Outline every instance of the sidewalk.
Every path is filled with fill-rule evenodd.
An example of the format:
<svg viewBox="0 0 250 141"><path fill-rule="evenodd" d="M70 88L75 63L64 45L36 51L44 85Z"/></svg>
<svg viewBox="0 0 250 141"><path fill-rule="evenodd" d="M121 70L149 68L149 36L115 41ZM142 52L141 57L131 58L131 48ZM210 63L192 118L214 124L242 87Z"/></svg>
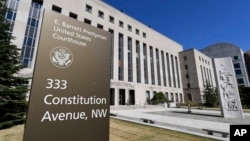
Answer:
<svg viewBox="0 0 250 141"><path fill-rule="evenodd" d="M149 119L154 121L156 123L150 125L168 129L179 131L191 134L224 140L229 140L229 137L225 138L222 138L221 135L215 135L213 136L209 135L204 131L202 131L203 128L214 129L222 131L225 131L229 133L230 124L245 124L250 123L250 113L245 113L245 119L225 119L220 116L220 111L204 110L198 110L192 109L192 113L187 113L187 109L175 108L165 108L157 106L143 107L137 108L139 107L131 107L127 107L119 108L115 107L111 107L110 113L116 114L118 118L129 120L135 122L144 123L139 118L144 118Z"/></svg>

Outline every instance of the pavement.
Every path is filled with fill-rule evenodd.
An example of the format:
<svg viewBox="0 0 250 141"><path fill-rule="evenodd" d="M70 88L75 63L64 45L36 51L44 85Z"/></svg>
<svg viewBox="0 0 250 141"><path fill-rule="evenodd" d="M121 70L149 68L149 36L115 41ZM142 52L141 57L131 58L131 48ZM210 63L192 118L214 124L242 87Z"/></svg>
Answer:
<svg viewBox="0 0 250 141"><path fill-rule="evenodd" d="M125 106L115 107L111 106L110 112L114 117L119 119L126 120L142 124L145 124L162 128L173 130L205 137L212 138L220 140L229 140L229 136L225 138L219 133L214 133L214 135L208 135L207 132L203 131L204 128L222 131L229 133L230 129L230 125L239 124L250 124L250 113L246 112L244 114L244 119L226 119L221 116L221 112L217 110L195 109L191 109L191 114L187 108L165 108L161 106L152 106L148 105L146 106ZM154 121L153 125L149 123L144 123L141 118L149 119Z"/></svg>

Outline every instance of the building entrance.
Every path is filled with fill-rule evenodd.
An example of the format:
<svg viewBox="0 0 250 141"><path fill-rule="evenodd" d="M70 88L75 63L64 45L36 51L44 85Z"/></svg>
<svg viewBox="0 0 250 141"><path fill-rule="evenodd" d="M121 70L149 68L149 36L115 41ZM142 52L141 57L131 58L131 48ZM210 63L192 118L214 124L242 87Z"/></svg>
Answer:
<svg viewBox="0 0 250 141"><path fill-rule="evenodd" d="M115 105L115 90L116 89L112 88L110 90L110 105Z"/></svg>
<svg viewBox="0 0 250 141"><path fill-rule="evenodd" d="M125 105L125 89L120 89L119 92L119 105Z"/></svg>
<svg viewBox="0 0 250 141"><path fill-rule="evenodd" d="M135 91L133 90L129 90L129 105L135 105Z"/></svg>

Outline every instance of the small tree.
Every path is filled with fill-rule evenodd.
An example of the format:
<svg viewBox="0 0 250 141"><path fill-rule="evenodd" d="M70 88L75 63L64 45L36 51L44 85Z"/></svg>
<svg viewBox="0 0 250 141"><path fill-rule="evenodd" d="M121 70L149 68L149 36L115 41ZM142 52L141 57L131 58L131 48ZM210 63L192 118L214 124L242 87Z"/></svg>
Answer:
<svg viewBox="0 0 250 141"><path fill-rule="evenodd" d="M241 100L241 104L245 106L250 108L250 87L238 86L240 87L238 87Z"/></svg>
<svg viewBox="0 0 250 141"><path fill-rule="evenodd" d="M151 100L152 104L158 104L166 102L168 103L169 101L162 92L158 92L157 94L156 92Z"/></svg>
<svg viewBox="0 0 250 141"><path fill-rule="evenodd" d="M214 88L207 82L204 89L203 94L204 94L203 96L205 100L205 104L203 105L210 107L214 107L218 101L218 95L216 89Z"/></svg>
<svg viewBox="0 0 250 141"><path fill-rule="evenodd" d="M22 69L22 64L20 61L20 51L16 46L11 43L11 40L14 39L10 31L10 26L4 17L6 12L6 8L4 4L5 0L0 0L0 129L5 128L24 121L23 115L26 112L27 106L25 99L25 94L28 90L27 85L28 80L20 77L15 76L19 73L18 72Z"/></svg>

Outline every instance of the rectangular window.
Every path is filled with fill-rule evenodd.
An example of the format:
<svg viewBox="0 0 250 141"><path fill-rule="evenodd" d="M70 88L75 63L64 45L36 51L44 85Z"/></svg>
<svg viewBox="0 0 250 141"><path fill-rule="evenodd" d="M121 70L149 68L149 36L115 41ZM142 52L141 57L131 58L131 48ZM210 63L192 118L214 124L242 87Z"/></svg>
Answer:
<svg viewBox="0 0 250 141"><path fill-rule="evenodd" d="M184 61L188 60L187 59L187 56L183 56Z"/></svg>
<svg viewBox="0 0 250 141"><path fill-rule="evenodd" d="M128 81L131 82L133 81L133 70L132 57L133 53L132 55L132 38L128 37Z"/></svg>
<svg viewBox="0 0 250 141"><path fill-rule="evenodd" d="M120 80L124 80L123 75L124 77L123 72L124 74L123 68L124 50L123 52L124 48L123 50L124 46L123 48L124 43L123 34L119 33L119 38L118 53L119 51L118 58L119 60L118 61L119 65L118 63L118 79Z"/></svg>
<svg viewBox="0 0 250 141"><path fill-rule="evenodd" d="M166 77L166 73L165 62L164 53L165 52L161 51L162 65L163 79L164 86L167 86Z"/></svg>
<svg viewBox="0 0 250 141"><path fill-rule="evenodd" d="M141 81L141 68L140 57L141 59L140 54L140 42L138 41L136 41L136 63L137 77L137 82L140 83Z"/></svg>
<svg viewBox="0 0 250 141"><path fill-rule="evenodd" d="M172 93L170 93L171 97L171 101L174 102L174 94Z"/></svg>
<svg viewBox="0 0 250 141"><path fill-rule="evenodd" d="M97 28L102 29L103 29L103 25L99 24L97 24Z"/></svg>
<svg viewBox="0 0 250 141"><path fill-rule="evenodd" d="M148 60L147 57L148 59L147 54L147 47L145 43L143 45L143 53L144 67L144 74L145 84L148 84L148 67L147 60Z"/></svg>
<svg viewBox="0 0 250 141"><path fill-rule="evenodd" d="M122 21L119 21L119 26L123 28L124 24Z"/></svg>
<svg viewBox="0 0 250 141"><path fill-rule="evenodd" d="M91 25L91 20L84 18L84 23Z"/></svg>
<svg viewBox="0 0 250 141"><path fill-rule="evenodd" d="M114 30L110 29L109 30L109 31L111 34L112 35L111 38L112 41L110 42L112 43L111 50L111 58L110 56L111 61L110 66L111 64L110 69L110 78L113 79L113 75L114 63Z"/></svg>
<svg viewBox="0 0 250 141"><path fill-rule="evenodd" d="M236 75L241 75L242 73L242 71L240 70L235 70Z"/></svg>
<svg viewBox="0 0 250 141"><path fill-rule="evenodd" d="M55 5L52 5L52 11L54 11L60 13L61 13L62 10L63 9Z"/></svg>
<svg viewBox="0 0 250 141"><path fill-rule="evenodd" d="M146 38L147 36L145 35L147 34L143 32L143 37Z"/></svg>
<svg viewBox="0 0 250 141"><path fill-rule="evenodd" d="M70 12L69 14L69 18L70 17L74 19L77 19L77 14Z"/></svg>
<svg viewBox="0 0 250 141"><path fill-rule="evenodd" d="M168 101L169 99L168 92L165 92L165 96Z"/></svg>
<svg viewBox="0 0 250 141"><path fill-rule="evenodd" d="M180 95L180 102L183 102L183 98L182 93L178 94Z"/></svg>
<svg viewBox="0 0 250 141"><path fill-rule="evenodd" d="M237 78L237 83L240 84L244 84L244 82L243 78L239 78L238 80Z"/></svg>
<svg viewBox="0 0 250 141"><path fill-rule="evenodd" d="M155 76L154 67L154 63L153 50L152 46L150 46L150 58L151 72L151 80L153 85L155 85L155 77L154 74Z"/></svg>
<svg viewBox="0 0 250 141"><path fill-rule="evenodd" d="M109 22L112 23L114 23L114 17L110 16L109 18Z"/></svg>
<svg viewBox="0 0 250 141"><path fill-rule="evenodd" d="M132 32L132 26L130 25L128 25L128 31Z"/></svg>
<svg viewBox="0 0 250 141"><path fill-rule="evenodd" d="M102 18L103 20L104 16L104 12L100 11L98 11L98 17Z"/></svg>
<svg viewBox="0 0 250 141"><path fill-rule="evenodd" d="M179 101L178 93L175 93L176 102L180 102Z"/></svg>
<svg viewBox="0 0 250 141"><path fill-rule="evenodd" d="M178 63L178 59L175 55L175 63L176 69L177 79L177 83L179 89L180 87L180 81L179 70Z"/></svg>
<svg viewBox="0 0 250 141"><path fill-rule="evenodd" d="M205 83L203 71L203 68L200 64L201 74L202 78L203 86L205 86Z"/></svg>
<svg viewBox="0 0 250 141"><path fill-rule="evenodd" d="M136 29L136 34L139 35L140 34L139 29Z"/></svg>
<svg viewBox="0 0 250 141"><path fill-rule="evenodd" d="M233 60L239 60L239 57L237 56L232 57L235 59Z"/></svg>
<svg viewBox="0 0 250 141"><path fill-rule="evenodd" d="M191 93L187 93L187 99L188 101L192 101L192 94Z"/></svg>
<svg viewBox="0 0 250 141"><path fill-rule="evenodd" d="M159 87L161 84L161 80L160 67L159 53L159 51L160 50L156 49L156 59L157 71L157 75L158 83Z"/></svg>
<svg viewBox="0 0 250 141"><path fill-rule="evenodd" d="M169 87L172 87L171 77L170 66L170 62L169 55L170 54L166 53L166 57L167 67L168 75Z"/></svg>
<svg viewBox="0 0 250 141"><path fill-rule="evenodd" d="M176 78L175 73L177 72L175 72L174 59L172 54L171 56L171 63L172 69L173 83L175 89L176 87Z"/></svg>
<svg viewBox="0 0 250 141"><path fill-rule="evenodd" d="M88 5L86 5L85 10L86 11L89 13L92 13L92 6Z"/></svg>
<svg viewBox="0 0 250 141"><path fill-rule="evenodd" d="M235 69L240 68L240 64L239 63L235 63L237 64L234 64L234 67Z"/></svg>

